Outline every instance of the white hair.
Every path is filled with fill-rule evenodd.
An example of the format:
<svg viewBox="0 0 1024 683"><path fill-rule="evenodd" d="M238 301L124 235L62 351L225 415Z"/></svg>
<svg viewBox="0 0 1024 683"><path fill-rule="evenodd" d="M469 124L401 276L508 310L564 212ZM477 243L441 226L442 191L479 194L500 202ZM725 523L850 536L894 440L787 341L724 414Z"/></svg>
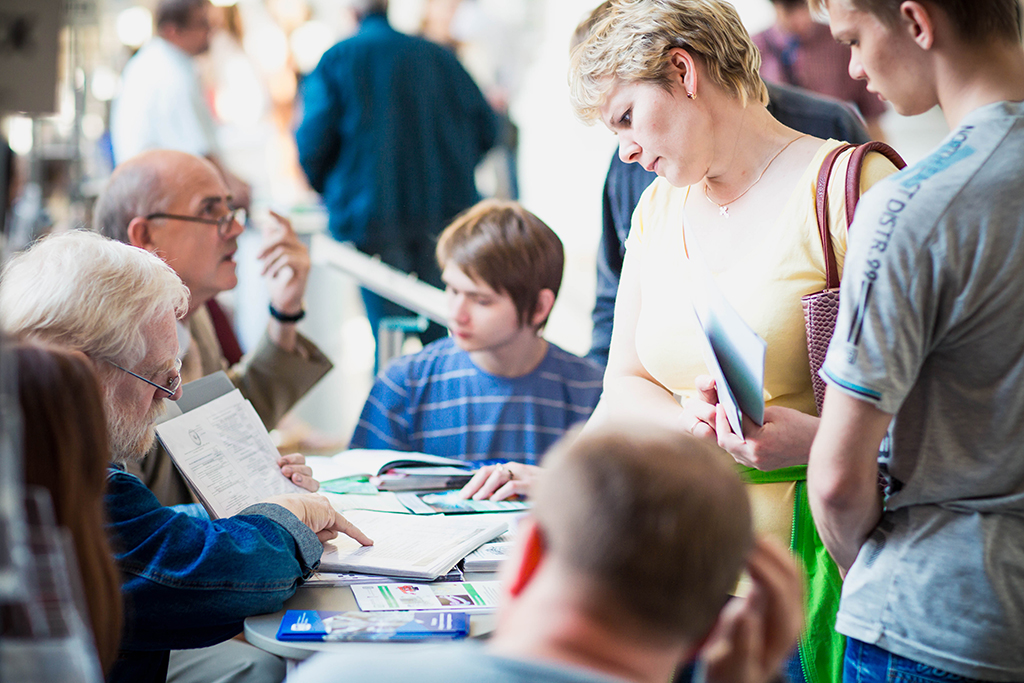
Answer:
<svg viewBox="0 0 1024 683"><path fill-rule="evenodd" d="M143 327L172 311L177 319L188 311L189 292L175 272L158 257L144 250L111 240L89 231L77 230L43 238L8 262L0 275L0 328L10 336L35 339L79 350L95 360L106 360L131 366L141 361L147 350Z"/></svg>

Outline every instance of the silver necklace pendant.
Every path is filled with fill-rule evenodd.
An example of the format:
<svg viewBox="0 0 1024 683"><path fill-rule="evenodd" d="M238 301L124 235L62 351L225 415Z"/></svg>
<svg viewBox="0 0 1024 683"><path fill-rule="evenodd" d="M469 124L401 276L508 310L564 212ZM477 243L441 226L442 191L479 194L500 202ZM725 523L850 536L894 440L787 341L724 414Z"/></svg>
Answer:
<svg viewBox="0 0 1024 683"><path fill-rule="evenodd" d="M726 218L730 217L729 213L729 209L727 205L720 205L719 210L720 216Z"/></svg>

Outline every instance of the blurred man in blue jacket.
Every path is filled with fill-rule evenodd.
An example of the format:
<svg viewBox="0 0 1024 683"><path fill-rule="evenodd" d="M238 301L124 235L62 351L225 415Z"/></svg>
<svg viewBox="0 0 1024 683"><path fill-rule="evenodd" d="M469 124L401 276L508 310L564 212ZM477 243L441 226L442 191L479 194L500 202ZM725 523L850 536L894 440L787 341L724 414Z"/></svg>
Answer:
<svg viewBox="0 0 1024 683"><path fill-rule="evenodd" d="M336 239L353 242L362 252L379 255L385 263L418 276L430 284L443 287L434 257L435 236L459 213L479 200L474 180L475 166L496 139L497 119L472 79L449 50L423 39L396 32L387 21L387 0L345 0L360 26L356 34L330 48L304 83L304 117L296 135L300 162L313 188L321 194L329 211L329 230ZM376 339L380 318L410 313L364 289L363 300ZM444 336L445 328L435 324L420 336L426 342Z"/></svg>

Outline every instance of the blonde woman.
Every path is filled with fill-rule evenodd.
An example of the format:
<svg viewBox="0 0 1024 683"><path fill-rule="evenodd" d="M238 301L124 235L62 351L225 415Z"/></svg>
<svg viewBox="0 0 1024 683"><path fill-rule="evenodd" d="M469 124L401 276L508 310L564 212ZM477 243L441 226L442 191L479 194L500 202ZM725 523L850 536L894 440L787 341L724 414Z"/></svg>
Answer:
<svg viewBox="0 0 1024 683"><path fill-rule="evenodd" d="M569 77L572 102L577 115L586 122L600 121L618 135L620 157L657 173L659 177L646 191L635 212L618 293L610 354L602 400L591 421L600 423L603 415L634 416L718 442L744 467L759 529L782 539L800 556L809 577L808 628L788 671L793 680L823 683L840 679L843 641L832 629L842 580L815 533L806 500L804 471L817 425L800 298L824 287L824 263L815 218L815 187L822 160L840 143L806 136L778 122L766 111L767 92L758 72L760 58L732 5L720 0L620 0L613 2L585 40L573 50ZM765 365L765 422L760 428L747 420L743 439L731 432L705 368L691 299L692 279L705 267L711 271L718 287L747 323L768 343ZM841 267L847 241L842 181L850 155L841 156L829 194L831 235ZM863 170L862 190L894 171L893 165L879 155L870 155Z"/></svg>

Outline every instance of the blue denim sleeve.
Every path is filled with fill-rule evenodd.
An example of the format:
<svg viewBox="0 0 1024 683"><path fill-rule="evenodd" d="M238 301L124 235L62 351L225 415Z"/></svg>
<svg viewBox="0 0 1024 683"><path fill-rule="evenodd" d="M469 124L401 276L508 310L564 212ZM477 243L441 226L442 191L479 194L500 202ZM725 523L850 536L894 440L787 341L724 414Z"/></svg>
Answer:
<svg viewBox="0 0 1024 683"><path fill-rule="evenodd" d="M203 647L226 639L240 632L245 617L280 610L284 602L317 565L321 549L315 535L281 506L265 505L247 509L247 514L213 521L198 519L162 506L137 477L111 468L105 500L111 541L122 577L122 591L125 601L125 630L122 650L155 650Z"/></svg>

